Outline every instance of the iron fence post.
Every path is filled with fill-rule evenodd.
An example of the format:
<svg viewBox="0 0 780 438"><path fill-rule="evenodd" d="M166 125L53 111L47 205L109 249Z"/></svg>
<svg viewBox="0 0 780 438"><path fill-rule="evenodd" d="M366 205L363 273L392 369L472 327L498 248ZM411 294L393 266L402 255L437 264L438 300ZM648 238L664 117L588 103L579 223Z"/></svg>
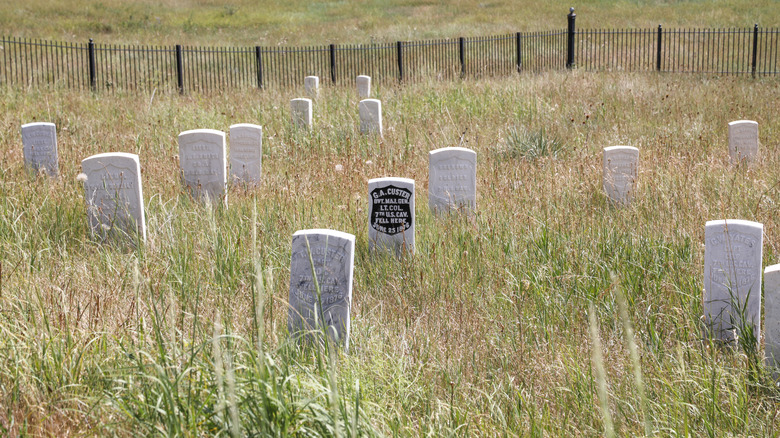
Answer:
<svg viewBox="0 0 780 438"><path fill-rule="evenodd" d="M263 81L263 68L261 54L261 46L255 46L256 65L257 73L257 84L258 88L263 89L264 86Z"/></svg>
<svg viewBox="0 0 780 438"><path fill-rule="evenodd" d="M521 32L517 32L516 35L516 53L517 67L517 71L519 74L522 70L522 53L521 49L522 45L521 46L522 40L522 36Z"/></svg>
<svg viewBox="0 0 780 438"><path fill-rule="evenodd" d="M572 6L570 12L567 17L568 19L568 41L567 48L566 69L572 69L574 65L574 56L575 34L575 23L576 15Z"/></svg>
<svg viewBox="0 0 780 438"><path fill-rule="evenodd" d="M331 80L332 84L336 85L336 48L335 44L330 44L329 48L330 56L330 70Z"/></svg>
<svg viewBox="0 0 780 438"><path fill-rule="evenodd" d="M89 74L90 86L92 90L96 90L96 71L95 50L93 40L91 37L88 44Z"/></svg>
<svg viewBox="0 0 780 438"><path fill-rule="evenodd" d="M465 77L465 58L464 54L465 50L465 38L463 37L459 37L459 56L461 71L461 77Z"/></svg>
<svg viewBox="0 0 780 438"><path fill-rule="evenodd" d="M176 46L176 61L177 81L177 85L179 93L184 94L183 73L182 47L182 46L178 44Z"/></svg>
<svg viewBox="0 0 780 438"><path fill-rule="evenodd" d="M657 39L656 62L656 70L661 72L662 40L662 25L659 23L657 33Z"/></svg>
<svg viewBox="0 0 780 438"><path fill-rule="evenodd" d="M399 82L403 82L404 77L403 62L402 52L403 44L400 40L396 43L397 53L397 60L399 76Z"/></svg>
<svg viewBox="0 0 780 438"><path fill-rule="evenodd" d="M757 58L758 40L759 30L757 22L754 26L753 43L752 60L751 73L752 71L752 76L754 79L756 75L757 65Z"/></svg>

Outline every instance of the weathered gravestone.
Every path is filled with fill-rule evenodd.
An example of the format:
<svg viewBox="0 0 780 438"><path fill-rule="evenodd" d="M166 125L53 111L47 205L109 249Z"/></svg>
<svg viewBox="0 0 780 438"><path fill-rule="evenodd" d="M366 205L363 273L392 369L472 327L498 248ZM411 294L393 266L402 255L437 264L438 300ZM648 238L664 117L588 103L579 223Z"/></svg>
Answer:
<svg viewBox="0 0 780 438"><path fill-rule="evenodd" d="M366 75L358 75L356 81L357 85L357 89L359 97L365 99L370 97L371 85L371 77Z"/></svg>
<svg viewBox="0 0 780 438"><path fill-rule="evenodd" d="M43 170L51 177L57 176L59 172L58 161L58 151L56 129L55 124L46 122L36 122L22 125L21 129L24 159L26 167L35 172Z"/></svg>
<svg viewBox="0 0 780 438"><path fill-rule="evenodd" d="M628 146L611 146L603 149L603 187L605 192L610 200L615 203L625 205L630 203L634 196L636 188L638 176L638 167L639 151L637 148Z"/></svg>
<svg viewBox="0 0 780 438"><path fill-rule="evenodd" d="M780 264L776 264L766 268L764 272L764 308L765 358L766 365L776 369L780 369Z"/></svg>
<svg viewBox="0 0 780 438"><path fill-rule="evenodd" d="M433 212L461 211L473 212L476 205L476 152L467 148L457 147L446 147L429 152L429 207Z"/></svg>
<svg viewBox="0 0 780 438"><path fill-rule="evenodd" d="M314 98L318 97L319 93L319 76L306 76L304 79L304 85L306 93L310 96Z"/></svg>
<svg viewBox="0 0 780 438"><path fill-rule="evenodd" d="M763 233L763 224L742 220L715 220L705 223L704 295L703 302L705 324L705 331L715 339L730 342L735 340L735 336L746 336L745 330L751 327L756 340L760 339L761 286Z"/></svg>
<svg viewBox="0 0 780 438"><path fill-rule="evenodd" d="M291 116L292 124L296 127L301 128L301 127L309 129L312 127L312 100L305 98L297 98L291 100Z"/></svg>
<svg viewBox="0 0 780 438"><path fill-rule="evenodd" d="M347 349L349 345L351 300L354 263L355 236L338 231L325 229L298 230L293 236L291 262L288 325L289 332L294 335L325 328L331 339L337 340ZM319 285L319 296L317 289Z"/></svg>
<svg viewBox="0 0 780 438"><path fill-rule="evenodd" d="M758 158L758 123L754 121L744 120L730 122L728 125L729 137L729 149L730 159L732 163L739 163L743 161L751 165Z"/></svg>
<svg viewBox="0 0 780 438"><path fill-rule="evenodd" d="M230 161L231 165L230 170L231 180L253 184L259 183L261 179L262 167L262 127L254 124L235 124L230 126Z"/></svg>
<svg viewBox="0 0 780 438"><path fill-rule="evenodd" d="M381 137L383 132L382 125L382 106L381 101L374 99L363 99L359 103L360 132L368 134L379 134Z"/></svg>
<svg viewBox="0 0 780 438"><path fill-rule="evenodd" d="M179 150L179 157L182 179L187 191L195 198L208 201L214 204L221 202L227 203L226 186L227 182L226 163L226 145L224 132L210 129L198 129L183 132L178 136Z"/></svg>
<svg viewBox="0 0 780 438"><path fill-rule="evenodd" d="M406 178L378 178L369 180L368 184L369 220L369 249L387 250L399 255L405 252L414 253L415 247L415 225L414 221L415 207L415 185L414 180Z"/></svg>
<svg viewBox="0 0 780 438"><path fill-rule="evenodd" d="M146 231L139 159L137 155L126 153L103 153L88 157L82 161L82 171L87 177L84 186L88 220L92 235L104 240L111 235L139 236L142 241L146 242Z"/></svg>

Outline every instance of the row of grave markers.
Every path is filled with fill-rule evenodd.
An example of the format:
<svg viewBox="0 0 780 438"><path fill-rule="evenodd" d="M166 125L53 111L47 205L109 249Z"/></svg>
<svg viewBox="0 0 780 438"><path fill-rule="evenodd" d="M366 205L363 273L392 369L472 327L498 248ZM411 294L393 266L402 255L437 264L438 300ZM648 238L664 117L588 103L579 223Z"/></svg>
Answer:
<svg viewBox="0 0 780 438"><path fill-rule="evenodd" d="M364 98L369 98L371 91L371 77L366 75L360 75L356 77L356 84L359 97ZM319 86L320 82L318 76L306 76L304 79L304 88L306 92L310 97L315 98L319 97Z"/></svg>
<svg viewBox="0 0 780 438"><path fill-rule="evenodd" d="M363 99L358 104L360 124L360 132L364 134L377 134L381 137L383 135L382 120L382 104L380 100L374 99ZM293 126L300 128L312 129L313 125L313 103L312 99L306 98L296 98L291 100L290 104L291 116L291 122Z"/></svg>
<svg viewBox="0 0 780 438"><path fill-rule="evenodd" d="M756 339L760 339L762 243L764 225L742 220L709 221L705 226L704 317L708 335L729 342L751 329ZM293 235L290 295L290 328L292 334L306 327L311 330L316 309L322 309L318 316L335 338L349 345L349 314L354 254L354 236L331 230L302 230ZM93 234L103 239L112 234L136 234L145 242L146 234L139 160L137 155L126 153L102 153L82 160L88 221ZM413 253L415 245L414 213L415 209L414 180L403 178L376 178L368 181L370 250L381 249L397 254ZM195 198L226 201L227 174L225 132L201 129L182 132L179 136L179 155L182 179L187 191ZM429 153L429 209L438 212L456 210L471 212L476 208L476 152L465 148L441 148ZM605 194L618 205L631 202L636 185L639 150L628 146L613 146L603 150ZM262 127L249 123L230 126L232 178L251 183L259 183L261 175ZM55 176L59 173L55 124L49 123L32 123L21 126L25 163L31 169ZM780 264L766 268L765 354L769 365L780 366ZM758 152L757 122L737 121L729 124L730 156L733 162L753 162ZM308 238L316 277L312 276L310 258L300 256L301 246ZM315 277L319 285L320 295L316 295ZM349 265L329 266L330 262ZM324 257L332 253L339 257Z"/></svg>

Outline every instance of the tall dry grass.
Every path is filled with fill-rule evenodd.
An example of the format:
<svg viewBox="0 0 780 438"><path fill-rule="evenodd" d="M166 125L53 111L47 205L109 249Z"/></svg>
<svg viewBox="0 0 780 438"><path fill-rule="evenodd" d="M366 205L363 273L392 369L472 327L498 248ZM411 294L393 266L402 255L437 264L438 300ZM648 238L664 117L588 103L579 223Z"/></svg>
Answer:
<svg viewBox="0 0 780 438"><path fill-rule="evenodd" d="M608 408L616 435L677 434L720 436L728 434L772 435L776 433L778 391L762 368L756 373L745 353L712 349L700 341L700 326L704 222L722 217L760 221L765 227L764 265L777 263L779 124L774 116L780 89L775 79L667 75L589 74L576 71L452 83L431 82L376 90L384 106L385 139L359 136L356 92L345 88L324 88L315 104L314 128L310 134L290 128L289 101L304 90L217 93L209 95L112 95L40 90L3 90L0 105L0 426L7 434L274 434L593 435L603 433L587 308L592 305L603 352ZM291 234L303 228L332 228L357 235L352 337L349 354L298 349L288 342L286 327ZM259 188L231 187L228 209L208 209L184 196L177 174L176 134L192 128L222 129L243 121L264 125L263 185ZM133 152L141 157L149 243L134 250L99 245L89 240L78 163L88 155L112 151ZM410 177L417 181L417 255L401 261L367 254L367 179L385 176ZM429 150L460 144L478 153L478 212L474 218L436 218L427 210L427 155ZM634 204L622 210L609 205L601 189L601 148L621 143L640 148L639 188ZM32 121L51 121L58 125L61 179L29 177L22 168L20 125ZM759 121L762 160L753 168L732 167L727 158L727 123L740 118ZM513 131L540 135L559 144L556 154L528 154ZM619 317L619 289L626 297L626 317ZM641 374L646 396L638 395L637 373Z"/></svg>

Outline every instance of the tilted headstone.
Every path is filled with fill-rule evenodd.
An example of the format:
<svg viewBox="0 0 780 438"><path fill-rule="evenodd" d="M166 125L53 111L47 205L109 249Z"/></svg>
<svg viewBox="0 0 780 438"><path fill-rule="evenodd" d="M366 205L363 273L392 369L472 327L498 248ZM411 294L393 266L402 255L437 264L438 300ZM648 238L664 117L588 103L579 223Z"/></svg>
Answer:
<svg viewBox="0 0 780 438"><path fill-rule="evenodd" d="M325 229L298 230L293 236L292 245L289 300L288 329L291 334L296 335L301 331L308 332L325 327L331 339L337 339L347 349L349 345L351 304L354 260L355 236L344 232ZM319 296L317 289L319 285Z"/></svg>
<svg viewBox="0 0 780 438"><path fill-rule="evenodd" d="M146 230L139 158L136 154L122 153L103 153L88 157L82 161L82 171L87 178L84 184L88 221L92 235L104 239L111 235L139 236L145 243L146 239Z"/></svg>
<svg viewBox="0 0 780 438"><path fill-rule="evenodd" d="M363 99L359 103L360 132L370 134L379 134L381 137L383 132L382 125L382 106L381 101L374 99Z"/></svg>
<svg viewBox="0 0 780 438"><path fill-rule="evenodd" d="M708 221L705 226L704 291L703 304L706 330L715 339L729 342L735 340L735 335L745 336L744 327L752 326L756 339L760 339L761 287L763 232L763 224L755 222L731 219Z"/></svg>
<svg viewBox="0 0 780 438"><path fill-rule="evenodd" d="M297 98L291 100L291 117L292 123L295 127L311 129L312 125L312 100L305 98Z"/></svg>
<svg viewBox="0 0 780 438"><path fill-rule="evenodd" d="M58 175L59 171L58 162L58 152L56 128L55 124L46 122L36 122L22 125L21 129L24 159L26 167L31 170L36 171L44 170L48 175L53 177Z"/></svg>
<svg viewBox="0 0 780 438"><path fill-rule="evenodd" d="M387 250L399 255L404 252L414 253L415 247L415 225L414 221L415 209L415 181L407 178L378 178L369 180L368 184L369 238L369 249Z"/></svg>
<svg viewBox="0 0 780 438"><path fill-rule="evenodd" d="M776 264L766 268L764 272L764 308L765 358L765 363L770 367L780 369L780 264Z"/></svg>
<svg viewBox="0 0 780 438"><path fill-rule="evenodd" d="M357 85L357 89L359 97L365 99L370 97L371 89L371 77L366 75L358 75L356 81Z"/></svg>
<svg viewBox="0 0 780 438"><path fill-rule="evenodd" d="M319 93L319 76L308 76L304 78L304 83L306 94L314 98L318 97Z"/></svg>
<svg viewBox="0 0 780 438"><path fill-rule="evenodd" d="M476 205L476 152L470 149L459 147L448 147L434 150L429 153L429 207L433 212L460 211L472 212Z"/></svg>
<svg viewBox="0 0 780 438"><path fill-rule="evenodd" d="M744 161L749 164L754 163L758 156L759 141L758 140L758 123L754 121L744 120L730 122L728 125L729 137L729 149L730 159L732 163L738 163Z"/></svg>
<svg viewBox="0 0 780 438"><path fill-rule="evenodd" d="M254 124L235 124L230 126L230 161L231 165L230 170L231 180L253 184L258 184L261 180L262 166L262 127Z"/></svg>
<svg viewBox="0 0 780 438"><path fill-rule="evenodd" d="M603 187L606 194L611 201L618 204L626 204L630 203L634 196L637 184L638 176L638 169L639 151L637 148L628 146L611 146L603 149Z"/></svg>
<svg viewBox="0 0 780 438"><path fill-rule="evenodd" d="M227 182L226 163L226 151L225 132L209 129L198 129L183 132L178 136L179 150L179 157L182 179L187 191L195 198L202 200L208 199L211 203L227 202L226 186Z"/></svg>

